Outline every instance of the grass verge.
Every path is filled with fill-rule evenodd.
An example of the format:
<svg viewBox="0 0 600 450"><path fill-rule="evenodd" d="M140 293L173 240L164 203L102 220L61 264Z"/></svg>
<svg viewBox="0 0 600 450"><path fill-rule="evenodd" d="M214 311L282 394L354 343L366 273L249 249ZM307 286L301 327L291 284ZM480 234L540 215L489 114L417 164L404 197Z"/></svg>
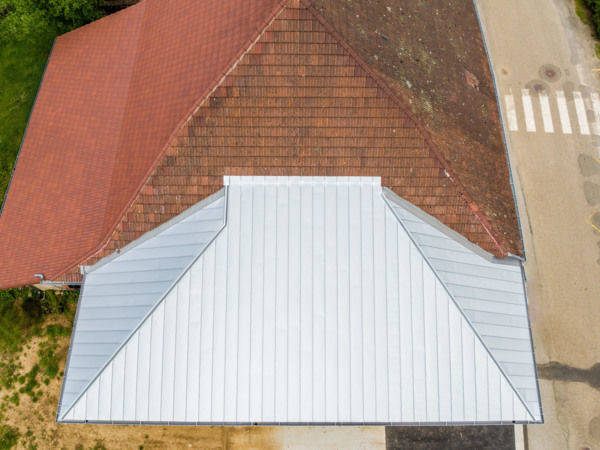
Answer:
<svg viewBox="0 0 600 450"><path fill-rule="evenodd" d="M592 25L592 15L590 10L588 6L585 2L585 0L574 0L575 6L575 11L577 15L584 24L588 25Z"/></svg>

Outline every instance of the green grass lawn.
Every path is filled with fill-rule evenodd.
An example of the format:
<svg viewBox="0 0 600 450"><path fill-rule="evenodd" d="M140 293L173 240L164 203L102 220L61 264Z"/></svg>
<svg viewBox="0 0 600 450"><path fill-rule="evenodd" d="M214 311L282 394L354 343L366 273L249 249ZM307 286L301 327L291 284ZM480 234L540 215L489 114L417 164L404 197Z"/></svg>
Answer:
<svg viewBox="0 0 600 450"><path fill-rule="evenodd" d="M34 100L44 71L45 65L53 43L55 35L51 30L45 30L44 34L40 34L33 39L0 45L0 203L3 199L20 146Z"/></svg>

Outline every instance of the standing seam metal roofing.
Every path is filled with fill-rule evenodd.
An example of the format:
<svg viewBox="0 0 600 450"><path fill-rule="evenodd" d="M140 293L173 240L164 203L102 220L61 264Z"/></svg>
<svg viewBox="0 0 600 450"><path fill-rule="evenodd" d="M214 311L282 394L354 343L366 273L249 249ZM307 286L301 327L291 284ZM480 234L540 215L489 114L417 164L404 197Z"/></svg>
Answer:
<svg viewBox="0 0 600 450"><path fill-rule="evenodd" d="M195 259L225 225L225 199L220 191L122 250L119 254L108 257L89 270L77 309L76 329L73 333L58 413L71 404L110 359L115 352L162 297L165 291L172 287Z"/></svg>
<svg viewBox="0 0 600 450"><path fill-rule="evenodd" d="M488 336L480 336L484 323L471 320L453 295L449 277L444 280L440 264L427 255L426 235L435 237L457 255L456 274L465 275L464 258L469 259L475 273L483 271L488 289L505 282L499 278L520 273L520 266L487 260L467 247L452 247L452 233L435 234L424 214L411 216L400 200L384 195L378 177L226 177L227 226L164 293L159 301L69 407L64 401L57 420L69 422L190 423L463 423L536 422L541 420L539 400L522 397L525 387L515 383L516 374L504 369L511 358L498 362ZM505 346L501 350L516 353L523 350ZM535 386L535 372L524 374ZM521 309L515 315L527 320L526 310ZM80 330L78 318L74 331L74 342ZM521 283L521 306L526 302ZM109 268L118 258L101 266ZM86 282L82 306L88 294Z"/></svg>

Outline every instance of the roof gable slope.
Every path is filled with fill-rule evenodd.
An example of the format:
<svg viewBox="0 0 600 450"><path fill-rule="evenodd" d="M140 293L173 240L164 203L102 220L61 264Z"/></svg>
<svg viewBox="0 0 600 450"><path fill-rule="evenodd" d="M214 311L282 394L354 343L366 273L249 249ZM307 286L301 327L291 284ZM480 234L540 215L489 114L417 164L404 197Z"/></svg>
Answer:
<svg viewBox="0 0 600 450"><path fill-rule="evenodd" d="M34 273L41 273L50 278L61 273L67 261L74 263L95 246L102 237L102 226L112 170L128 94L146 2L139 4L56 38L32 111L0 217L0 288L35 283Z"/></svg>
<svg viewBox="0 0 600 450"><path fill-rule="evenodd" d="M244 1L240 0L145 0L141 3L57 38L35 103L0 221L0 260L9 262L0 266L0 288L38 282L33 273L43 273L48 280L61 281L61 275L101 249L168 143L171 135L235 63L280 7L281 0Z"/></svg>
<svg viewBox="0 0 600 450"><path fill-rule="evenodd" d="M311 177L231 177L228 181L227 226L165 296L60 420L68 422L217 423L488 423L536 421L471 324L383 198L379 178Z"/></svg>
<svg viewBox="0 0 600 450"><path fill-rule="evenodd" d="M394 212L452 296L482 339L492 356L500 365L537 419L541 419L541 409L528 315L526 294L521 263L515 259L500 260L474 246L463 238L401 198L388 191L385 196Z"/></svg>
<svg viewBox="0 0 600 450"><path fill-rule="evenodd" d="M221 188L223 174L260 175L351 175L382 176L383 184L488 251L501 254L492 235L465 197L460 185L450 177L424 130L397 98L377 79L314 11L301 2L291 1L285 6L211 95L206 99L177 133L103 249L93 260L108 254Z"/></svg>

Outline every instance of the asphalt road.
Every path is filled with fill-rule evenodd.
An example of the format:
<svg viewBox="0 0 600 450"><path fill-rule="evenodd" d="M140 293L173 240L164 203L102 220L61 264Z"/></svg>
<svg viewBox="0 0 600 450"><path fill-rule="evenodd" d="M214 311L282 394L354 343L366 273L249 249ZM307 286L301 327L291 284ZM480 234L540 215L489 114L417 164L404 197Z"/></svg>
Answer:
<svg viewBox="0 0 600 450"><path fill-rule="evenodd" d="M527 426L524 432L527 447L531 449L569 449L600 448L600 269L600 100L599 60L595 55L590 30L576 17L572 0L476 0L496 81L525 244L530 316L540 379L545 424Z"/></svg>

